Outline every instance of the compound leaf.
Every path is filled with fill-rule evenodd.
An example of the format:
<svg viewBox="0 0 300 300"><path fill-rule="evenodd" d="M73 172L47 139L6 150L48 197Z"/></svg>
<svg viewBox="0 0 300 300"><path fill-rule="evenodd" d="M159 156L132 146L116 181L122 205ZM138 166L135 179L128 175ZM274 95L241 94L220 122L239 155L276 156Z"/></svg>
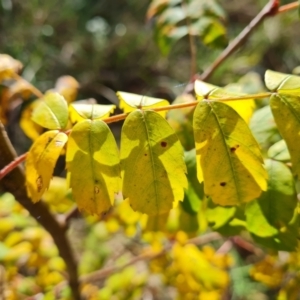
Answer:
<svg viewBox="0 0 300 300"><path fill-rule="evenodd" d="M73 197L77 203L79 209L92 214L99 214L107 212L113 204L115 195L120 189L120 175L119 156L117 146L114 137L106 123L100 120L85 120L76 124L73 128L69 138L66 157L69 183L73 193Z"/></svg>
<svg viewBox="0 0 300 300"><path fill-rule="evenodd" d="M285 228L293 218L295 209L297 205L297 201L293 177L288 167L283 163L268 159L265 163L269 175L268 186L268 190L261 195L260 198L246 205L246 211L247 227L249 231L260 237L269 237L278 234L281 228Z"/></svg>
<svg viewBox="0 0 300 300"><path fill-rule="evenodd" d="M166 213L180 201L184 199L184 188L187 188L186 169L183 157L184 155L182 147L176 135L170 126L164 118L156 112L150 111L134 110L126 119L122 129L121 140L121 158L123 185L123 192L124 198L128 198L133 209L149 215L156 215Z"/></svg>
<svg viewBox="0 0 300 300"><path fill-rule="evenodd" d="M197 177L200 182L204 181L204 188L205 194L211 198L213 202L224 206L235 205L251 201L258 197L267 186L267 173L263 166L263 160L258 145L245 122L234 109L223 103L202 101L197 106L194 115L194 132L197 155Z"/></svg>
<svg viewBox="0 0 300 300"><path fill-rule="evenodd" d="M68 120L68 108L67 103L63 96L57 93L53 92L48 92L41 100L39 105L37 107L33 112L32 116L32 120L41 126L45 128L52 129L63 129L67 126Z"/></svg>
<svg viewBox="0 0 300 300"><path fill-rule="evenodd" d="M291 156L292 168L295 174L300 178L300 154L298 144L297 142L299 138L300 126L300 97L295 96L291 95L278 95L272 95L270 99L270 105L279 131L282 136L285 140L290 154Z"/></svg>
<svg viewBox="0 0 300 300"><path fill-rule="evenodd" d="M64 146L68 139L67 135L65 133L55 130L46 132L37 138L28 153L25 165L27 193L33 202L38 202L45 191L49 186L50 182L56 162Z"/></svg>
<svg viewBox="0 0 300 300"><path fill-rule="evenodd" d="M119 107L126 113L133 111L137 109L142 108L149 109L157 107L165 106L170 105L168 101L164 99L155 98L142 95L134 94L133 93L121 92L120 91L116 93L120 101ZM163 111L159 113L163 116L165 116L167 111Z"/></svg>

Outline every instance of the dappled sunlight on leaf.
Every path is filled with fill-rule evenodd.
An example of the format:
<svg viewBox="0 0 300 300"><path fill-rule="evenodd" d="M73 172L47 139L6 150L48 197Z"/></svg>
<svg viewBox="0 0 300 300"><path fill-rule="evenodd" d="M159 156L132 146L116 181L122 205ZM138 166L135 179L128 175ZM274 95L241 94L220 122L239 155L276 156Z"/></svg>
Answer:
<svg viewBox="0 0 300 300"><path fill-rule="evenodd" d="M48 92L41 100L38 105L33 112L32 116L32 120L41 126L45 128L52 129L63 129L67 126L68 120L68 108L66 100L58 93Z"/></svg>
<svg viewBox="0 0 300 300"><path fill-rule="evenodd" d="M69 138L66 161L67 161L67 169L70 174L69 183L72 190L74 199L77 203L79 209L87 212L91 214L99 214L106 213L114 202L115 194L119 192L120 188L120 179L119 156L117 146L114 138L109 128L104 122L97 120L86 120L76 124L73 128Z"/></svg>
<svg viewBox="0 0 300 300"><path fill-rule="evenodd" d="M183 151L179 142L174 132L165 119L155 112L136 110L129 115L126 119L122 129L121 144L121 158L123 185L123 192L124 198L128 198L133 209L149 215L154 215L166 213L173 207L177 206L178 202L183 200L184 196L184 190L187 186L187 180L185 175L186 169L183 159Z"/></svg>
<svg viewBox="0 0 300 300"><path fill-rule="evenodd" d="M218 102L211 103L202 101L198 105L194 114L194 130L197 155L197 175L200 182L204 181L204 186L205 194L210 197L216 204L225 205L236 205L253 200L260 195L262 190L266 190L267 186L267 173L263 166L263 159L258 145L251 133L244 120L228 105Z"/></svg>

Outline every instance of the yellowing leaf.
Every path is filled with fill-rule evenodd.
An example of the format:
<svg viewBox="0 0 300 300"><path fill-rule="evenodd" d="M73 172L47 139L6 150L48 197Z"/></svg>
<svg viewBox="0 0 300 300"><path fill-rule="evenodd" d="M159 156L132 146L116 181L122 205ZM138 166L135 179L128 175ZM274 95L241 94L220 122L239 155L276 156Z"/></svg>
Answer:
<svg viewBox="0 0 300 300"><path fill-rule="evenodd" d="M89 119L93 120L102 119L109 117L111 113L113 113L116 107L115 105L111 105L83 104L71 104L69 107L70 118L72 123L74 123L85 120L85 119Z"/></svg>
<svg viewBox="0 0 300 300"><path fill-rule="evenodd" d="M124 198L128 198L133 209L149 215L156 215L166 213L173 207L177 206L178 201L182 201L184 197L184 188L187 188L187 180L185 175L186 169L183 158L183 150L175 133L165 119L157 113L152 111L135 110L126 119L122 129L121 140L121 153L123 188L123 194Z"/></svg>
<svg viewBox="0 0 300 300"><path fill-rule="evenodd" d="M63 133L56 130L46 132L38 138L36 140L30 149L28 153L25 165L26 179L27 192L30 198L35 202L39 201L41 197L45 191L49 186L53 171L57 160L64 146L68 139L67 135Z"/></svg>
<svg viewBox="0 0 300 300"><path fill-rule="evenodd" d="M300 136L300 97L295 96L291 95L278 95L272 95L270 99L270 105L279 131L281 135L285 140L288 147L289 152L291 156L292 168L295 174L300 178L300 153L298 145L298 141Z"/></svg>
<svg viewBox="0 0 300 300"><path fill-rule="evenodd" d="M0 54L0 82L5 79L9 79L14 77L13 74L17 73L21 70L23 66L22 63L17 60L6 54Z"/></svg>
<svg viewBox="0 0 300 300"><path fill-rule="evenodd" d="M220 88L216 86L197 80L196 79L195 86L195 91L196 95L199 100L206 99L228 98L233 97L243 96L245 94L239 93L234 93L229 91L224 88ZM226 104L230 106L245 120L247 124L249 123L255 108L255 104L254 100L248 100L244 101L244 100L239 101L235 100L233 101L226 101Z"/></svg>
<svg viewBox="0 0 300 300"><path fill-rule="evenodd" d="M263 162L259 147L245 121L229 106L220 102L209 102L203 101L198 104L194 114L194 131L196 147L197 161L197 177L200 182L204 181L204 186L205 194L210 197L216 204L225 205L236 205L253 200L261 194L261 191L266 189L267 185L266 179L267 175L266 171L263 166Z"/></svg>
<svg viewBox="0 0 300 300"><path fill-rule="evenodd" d="M45 128L52 129L63 129L67 126L68 120L68 108L67 103L63 96L57 93L49 92L42 98L39 105L33 112L32 116L32 120L41 126Z"/></svg>
<svg viewBox="0 0 300 300"><path fill-rule="evenodd" d="M300 77L298 76L286 74L281 73L269 70L267 70L265 74L265 82L268 89L272 91L278 91L279 93L298 94L300 93Z"/></svg>
<svg viewBox="0 0 300 300"><path fill-rule="evenodd" d="M86 120L76 124L72 130L69 139L67 150L67 168L70 173L69 176L70 187L72 188L73 196L77 203L79 209L94 214L99 214L107 212L114 202L114 196L120 189L120 175L119 156L117 146L114 138L108 126L103 121L97 120Z"/></svg>
<svg viewBox="0 0 300 300"><path fill-rule="evenodd" d="M117 91L119 92L116 93L120 101L119 107L126 113L133 111L137 109L142 109L140 108L149 109L169 105L168 101L164 99L155 98L131 93ZM165 117L167 111L162 111L158 113Z"/></svg>
<svg viewBox="0 0 300 300"><path fill-rule="evenodd" d="M54 90L64 97L66 99L67 103L71 103L72 102L76 99L78 90L79 88L79 84L77 80L73 77L68 75L64 76L62 76L57 79Z"/></svg>
<svg viewBox="0 0 300 300"><path fill-rule="evenodd" d="M19 95L25 100L27 100L33 94L33 86L26 81L24 80L19 80L10 86L10 89L11 97L15 95Z"/></svg>
<svg viewBox="0 0 300 300"><path fill-rule="evenodd" d="M24 133L33 141L37 139L43 131L43 128L34 122L31 118L32 113L35 108L39 105L38 101L35 101L29 104L22 110L20 120L20 126Z"/></svg>

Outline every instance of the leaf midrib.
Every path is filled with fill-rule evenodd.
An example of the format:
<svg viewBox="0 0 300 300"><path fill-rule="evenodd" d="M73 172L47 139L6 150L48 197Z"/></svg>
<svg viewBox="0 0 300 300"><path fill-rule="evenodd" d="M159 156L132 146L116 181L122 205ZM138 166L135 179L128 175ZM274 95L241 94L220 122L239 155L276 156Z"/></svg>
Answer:
<svg viewBox="0 0 300 300"><path fill-rule="evenodd" d="M236 192L238 198L238 202L241 202L241 198L240 193L238 186L238 180L236 174L235 169L232 162L228 147L226 142L225 135L220 124L218 117L216 113L213 108L213 106L212 104L208 104L210 107L216 120L218 126L222 136L222 140L224 145L225 145L227 156L229 160L231 169L233 175Z"/></svg>
<svg viewBox="0 0 300 300"><path fill-rule="evenodd" d="M143 119L144 119L145 128L147 137L147 139L149 146L149 151L151 163L151 167L154 180L155 184L154 183L155 197L155 202L157 214L158 214L159 211L158 206L158 192L156 184L158 183L157 178L154 166L154 160L153 156L152 149L150 146L149 130L147 125L147 121L145 115L147 113L141 110L141 114Z"/></svg>

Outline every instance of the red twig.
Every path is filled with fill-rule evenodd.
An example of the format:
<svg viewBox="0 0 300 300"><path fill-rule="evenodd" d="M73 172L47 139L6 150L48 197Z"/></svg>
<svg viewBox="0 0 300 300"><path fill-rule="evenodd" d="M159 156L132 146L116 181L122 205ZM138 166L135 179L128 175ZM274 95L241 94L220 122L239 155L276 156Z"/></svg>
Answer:
<svg viewBox="0 0 300 300"><path fill-rule="evenodd" d="M6 166L1 170L0 171L0 180L14 169L26 159L27 155L27 153L25 153L18 157L9 164Z"/></svg>
<svg viewBox="0 0 300 300"><path fill-rule="evenodd" d="M299 1L296 1L282 6L281 7L280 6L277 12L278 13L280 13L288 11L299 7Z"/></svg>

